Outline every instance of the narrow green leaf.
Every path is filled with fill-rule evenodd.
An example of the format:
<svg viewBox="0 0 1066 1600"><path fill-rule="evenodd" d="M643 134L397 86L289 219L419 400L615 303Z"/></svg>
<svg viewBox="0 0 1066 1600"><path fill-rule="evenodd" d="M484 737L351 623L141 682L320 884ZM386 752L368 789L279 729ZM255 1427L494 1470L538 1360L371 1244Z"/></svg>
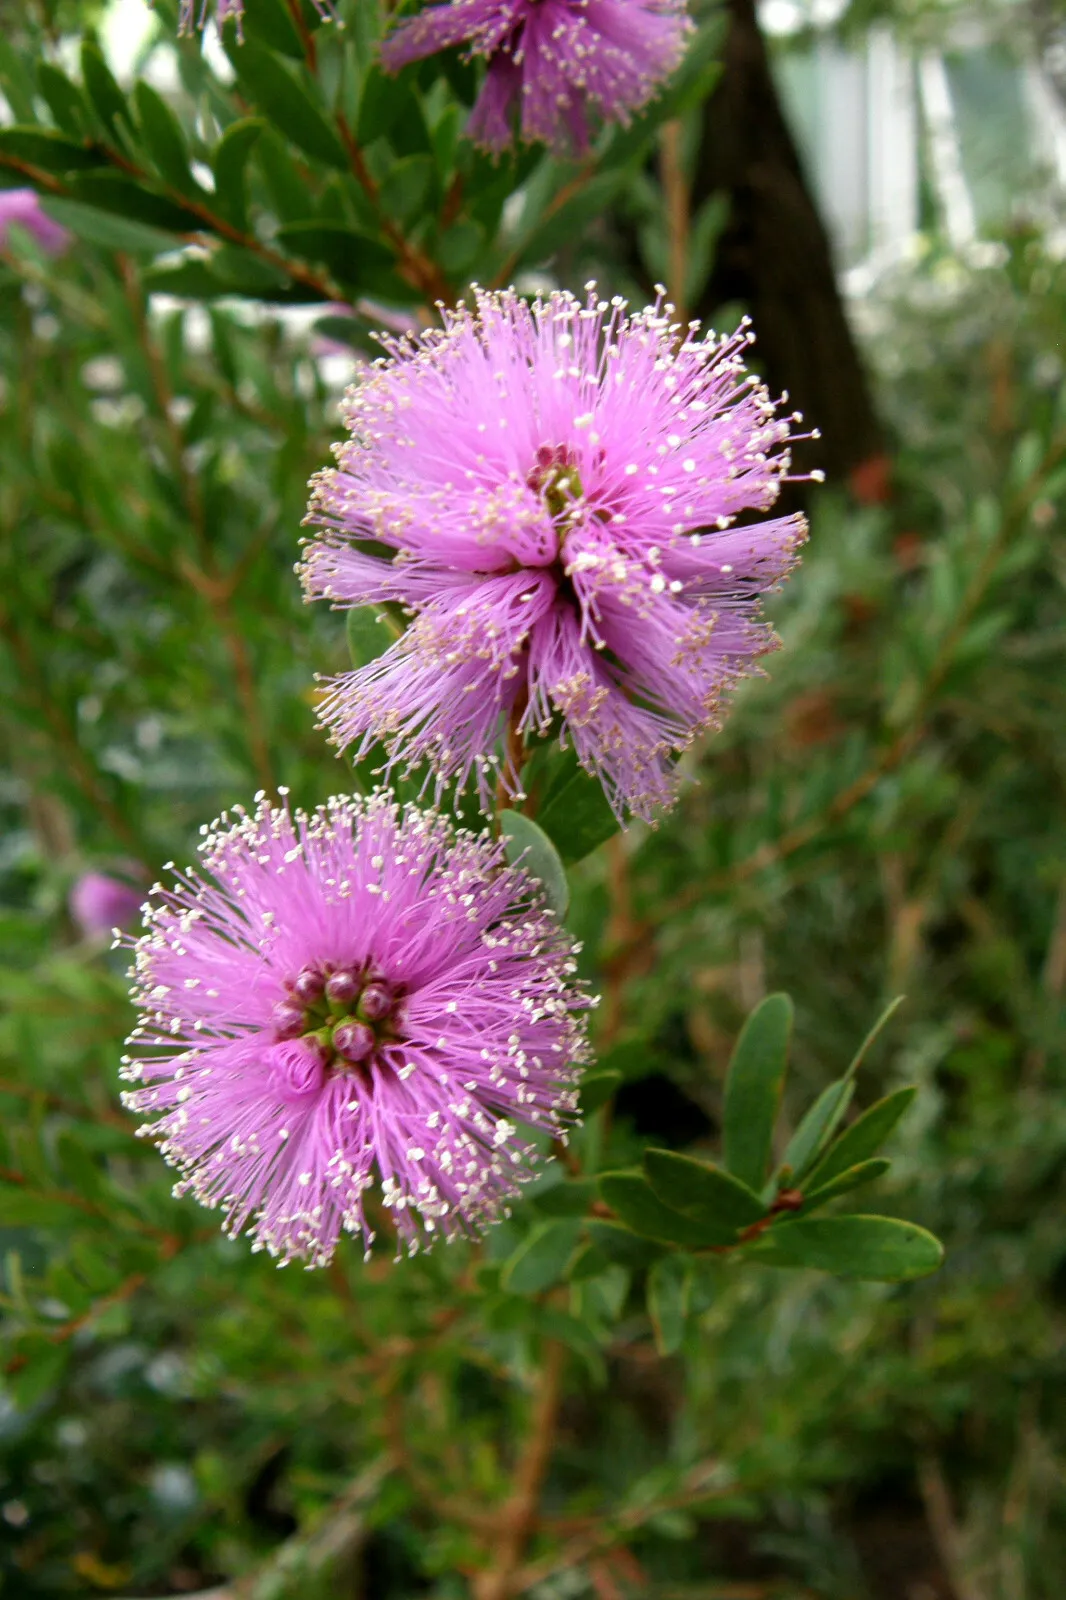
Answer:
<svg viewBox="0 0 1066 1600"><path fill-rule="evenodd" d="M0 154L6 154L49 173L59 174L107 165L106 157L100 151L64 134L37 127L10 126L0 129Z"/></svg>
<svg viewBox="0 0 1066 1600"><path fill-rule="evenodd" d="M860 1045L847 1070L845 1077L849 1079L854 1078L870 1049L904 1001L905 997L901 995L894 998L884 1009Z"/></svg>
<svg viewBox="0 0 1066 1600"><path fill-rule="evenodd" d="M86 132L88 124L87 109L79 89L62 71L51 63L42 61L37 64L38 86L58 127L69 136L80 141Z"/></svg>
<svg viewBox="0 0 1066 1600"><path fill-rule="evenodd" d="M667 1356L677 1351L683 1340L687 1313L691 1275L691 1263L682 1255L672 1254L662 1258L654 1264L648 1276L647 1289L647 1306L653 1325L657 1349L661 1355Z"/></svg>
<svg viewBox="0 0 1066 1600"><path fill-rule="evenodd" d="M871 1047L905 998L899 995L885 1008L860 1045L842 1079L827 1087L812 1106L796 1130L782 1160L782 1166L791 1168L793 1179L797 1180L803 1177L823 1151L843 1118L853 1095L856 1075Z"/></svg>
<svg viewBox="0 0 1066 1600"><path fill-rule="evenodd" d="M247 192L247 168L249 157L263 129L263 121L255 117L246 117L229 125L213 152L213 166L215 181L215 207L231 225L243 231L248 229Z"/></svg>
<svg viewBox="0 0 1066 1600"><path fill-rule="evenodd" d="M101 122L122 145L126 140L118 127L121 122L131 132L133 125L126 99L97 46L87 39L82 45L80 57L83 83L90 102Z"/></svg>
<svg viewBox="0 0 1066 1600"><path fill-rule="evenodd" d="M548 1288L561 1279L577 1243L582 1223L579 1218L561 1218L544 1222L536 1226L506 1263L501 1274L501 1288L516 1294L537 1294Z"/></svg>
<svg viewBox="0 0 1066 1600"><path fill-rule="evenodd" d="M765 1208L758 1196L738 1179L720 1168L671 1151L651 1149L644 1153L644 1163L648 1178L657 1195L664 1203L697 1222L715 1236L711 1242L725 1244L733 1243L739 1230L761 1219L765 1214Z"/></svg>
<svg viewBox="0 0 1066 1600"><path fill-rule="evenodd" d="M854 1091L854 1083L845 1077L829 1085L818 1097L801 1120L788 1144L781 1162L781 1168L790 1170L789 1184L793 1185L801 1179L816 1159L844 1114Z"/></svg>
<svg viewBox="0 0 1066 1600"><path fill-rule="evenodd" d="M135 101L143 142L160 176L169 184L180 191L191 194L197 193L197 186L191 172L185 136L180 123L171 108L158 92L142 79L138 81L135 90Z"/></svg>
<svg viewBox="0 0 1066 1600"><path fill-rule="evenodd" d="M793 1005L786 993L769 995L747 1018L733 1052L725 1084L723 1136L724 1159L729 1172L753 1190L763 1186L770 1157L773 1130L778 1112L787 1065L793 1018Z"/></svg>
<svg viewBox="0 0 1066 1600"><path fill-rule="evenodd" d="M25 1365L5 1377L5 1384L18 1410L27 1411L60 1383L70 1360L71 1352L68 1343L58 1344L42 1342L34 1351Z"/></svg>
<svg viewBox="0 0 1066 1600"><path fill-rule="evenodd" d="M916 1086L907 1086L896 1091L872 1105L851 1124L830 1147L822 1160L812 1173L809 1181L811 1185L824 1185L842 1173L865 1161L882 1146L917 1095Z"/></svg>
<svg viewBox="0 0 1066 1600"><path fill-rule="evenodd" d="M432 157L422 154L406 156L390 169L380 187L380 199L386 216L406 226L426 211L428 198L435 176L435 165Z"/></svg>
<svg viewBox="0 0 1066 1600"><path fill-rule="evenodd" d="M583 1079L580 1088L580 1103L582 1115L586 1117L592 1114L612 1098L623 1081L621 1073L612 1071L594 1073Z"/></svg>
<svg viewBox="0 0 1066 1600"><path fill-rule="evenodd" d="M78 173L69 180L71 193L76 200L125 217L144 225L178 234L199 231L204 226L199 218L170 199L140 184L123 174L108 172ZM175 243L170 239L168 246L173 249Z"/></svg>
<svg viewBox="0 0 1066 1600"><path fill-rule="evenodd" d="M943 1246L929 1231L904 1220L875 1216L855 1215L798 1221L775 1227L749 1248L750 1257L771 1265L790 1267L812 1267L840 1276L889 1281L901 1281L924 1276L938 1269L943 1259Z"/></svg>
<svg viewBox="0 0 1066 1600"><path fill-rule="evenodd" d="M343 171L348 171L348 158L338 134L303 82L266 47L251 39L238 46L232 38L226 39L226 50L243 88L276 127L298 148L313 159Z"/></svg>
<svg viewBox="0 0 1066 1600"><path fill-rule="evenodd" d="M560 921L564 918L569 904L569 888L565 869L551 840L535 822L514 810L503 810L498 817L504 841L507 860L513 865L519 866L540 882L548 905Z"/></svg>
<svg viewBox="0 0 1066 1600"><path fill-rule="evenodd" d="M829 1201L878 1179L889 1170L892 1163L883 1157L857 1163L816 1188L811 1186L806 1193L801 1215L806 1215Z"/></svg>
<svg viewBox="0 0 1066 1600"><path fill-rule="evenodd" d="M395 264L393 253L385 245L365 234L339 225L312 221L300 221L282 226L278 231L278 238L287 251L308 260L323 263L341 283L347 286L370 289L391 277Z"/></svg>
<svg viewBox="0 0 1066 1600"><path fill-rule="evenodd" d="M254 4L246 7L242 21L242 27L245 40L258 42L300 62L304 61L304 44L284 0L255 0Z"/></svg>
<svg viewBox="0 0 1066 1600"><path fill-rule="evenodd" d="M711 1229L670 1208L656 1195L647 1179L638 1172L618 1172L601 1175L599 1182L602 1197L626 1226L642 1236L661 1242L697 1248L731 1241L732 1235L722 1238L720 1229Z"/></svg>
<svg viewBox="0 0 1066 1600"><path fill-rule="evenodd" d="M175 242L173 235L137 222L123 219L89 205L47 195L41 202L46 213L79 237L106 249L120 250L129 254L155 254L165 250L173 250Z"/></svg>
<svg viewBox="0 0 1066 1600"><path fill-rule="evenodd" d="M19 1187L3 1185L0 1189L0 1227L30 1227L70 1229L72 1224L86 1222L86 1213L62 1200L28 1193Z"/></svg>

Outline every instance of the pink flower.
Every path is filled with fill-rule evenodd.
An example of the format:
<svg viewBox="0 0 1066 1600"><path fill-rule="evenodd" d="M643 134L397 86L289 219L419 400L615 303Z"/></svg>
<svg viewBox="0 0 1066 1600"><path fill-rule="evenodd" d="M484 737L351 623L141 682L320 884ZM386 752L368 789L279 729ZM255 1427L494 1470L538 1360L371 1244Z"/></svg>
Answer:
<svg viewBox="0 0 1066 1600"><path fill-rule="evenodd" d="M64 252L71 240L68 231L46 214L42 208L38 194L31 188L0 190L0 250L8 247L11 226L22 229L34 239L45 253L56 256Z"/></svg>
<svg viewBox="0 0 1066 1600"><path fill-rule="evenodd" d="M453 45L466 44L468 55L487 58L488 73L468 129L471 137L490 149L501 149L512 141L513 111L520 107L520 134L526 141L543 141L561 150L588 146L586 107L594 105L606 120L624 123L648 101L681 60L692 25L685 12L685 0L452 0L447 4L430 6L411 20L400 23L382 46L382 60L389 71Z"/></svg>
<svg viewBox="0 0 1066 1600"><path fill-rule="evenodd" d="M575 986L573 950L526 875L505 865L500 844L454 828L442 815L399 808L387 793L366 799L335 798L309 815L261 801L253 817L239 807L209 830L203 848L209 878L192 871L167 892L157 885L144 936L135 942L134 1000L142 1013L122 1075L140 1086L125 1094L126 1104L154 1118L145 1128L183 1175L177 1189L224 1210L231 1235L249 1227L257 1248L319 1266L330 1259L342 1229L373 1240L368 1194L376 1179L399 1236L413 1251L423 1239L476 1232L498 1216L542 1157L516 1130L520 1123L559 1138L577 1103L573 1085L586 1054L583 993Z"/></svg>
<svg viewBox="0 0 1066 1600"><path fill-rule="evenodd" d="M71 888L68 906L72 917L85 938L97 937L128 926L136 920L145 897L145 892L126 883L97 872L89 872L82 875Z"/></svg>
<svg viewBox="0 0 1066 1600"><path fill-rule="evenodd" d="M806 531L802 517L751 520L772 505L788 468L789 425L744 366L748 328L722 340L674 325L660 304L627 318L623 301L579 300L561 291L529 306L514 293L476 292L476 308L445 313L445 327L407 341L382 336L387 352L348 393L345 419L352 437L336 449L338 465L316 478L309 520L327 531L308 546L299 570L308 598L327 598L342 608L394 601L413 619L401 638L372 664L335 679L318 709L338 745L357 744L360 756L382 740L393 763L429 762L442 782L475 776L486 799L502 728L509 718L525 733L569 737L586 769L601 777L613 805L649 818L675 795L674 759L702 729L719 726L730 690L777 641L759 617L760 597L790 571Z"/></svg>

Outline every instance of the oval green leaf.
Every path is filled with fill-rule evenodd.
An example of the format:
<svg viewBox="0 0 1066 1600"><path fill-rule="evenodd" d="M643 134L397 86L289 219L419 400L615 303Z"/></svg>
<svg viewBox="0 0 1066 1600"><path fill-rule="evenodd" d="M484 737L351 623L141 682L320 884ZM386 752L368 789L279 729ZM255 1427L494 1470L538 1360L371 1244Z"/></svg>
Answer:
<svg viewBox="0 0 1066 1600"><path fill-rule="evenodd" d="M535 1226L504 1266L501 1276L501 1288L516 1294L537 1294L550 1287L561 1279L577 1243L581 1228L580 1218L551 1219Z"/></svg>
<svg viewBox="0 0 1066 1600"><path fill-rule="evenodd" d="M779 993L768 996L749 1016L735 1045L726 1080L724 1102L723 1147L726 1168L750 1189L759 1190L764 1183L770 1156L773 1131L778 1112L787 1065L793 1018L793 1005L788 995Z"/></svg>
<svg viewBox="0 0 1066 1600"><path fill-rule="evenodd" d="M535 822L516 811L504 810L498 815L507 859L511 865L519 866L541 882L547 904L560 921L564 918L569 904L569 887L565 869L551 840Z"/></svg>
<svg viewBox="0 0 1066 1600"><path fill-rule="evenodd" d="M933 1235L916 1224L888 1217L854 1215L798 1221L778 1226L748 1248L751 1258L774 1266L816 1268L838 1276L887 1281L903 1281L929 1275L941 1265L944 1248Z"/></svg>
<svg viewBox="0 0 1066 1600"><path fill-rule="evenodd" d="M765 1214L765 1208L758 1195L732 1175L717 1167L671 1151L653 1149L645 1151L644 1164L651 1186L663 1202L714 1233L714 1243L733 1244L739 1230L761 1219Z"/></svg>
<svg viewBox="0 0 1066 1600"><path fill-rule="evenodd" d="M672 1209L657 1196L644 1176L638 1172L605 1174L599 1179L601 1195L625 1225L641 1236L661 1242L695 1248L729 1242L730 1236L724 1241L720 1236L721 1230L711 1229Z"/></svg>

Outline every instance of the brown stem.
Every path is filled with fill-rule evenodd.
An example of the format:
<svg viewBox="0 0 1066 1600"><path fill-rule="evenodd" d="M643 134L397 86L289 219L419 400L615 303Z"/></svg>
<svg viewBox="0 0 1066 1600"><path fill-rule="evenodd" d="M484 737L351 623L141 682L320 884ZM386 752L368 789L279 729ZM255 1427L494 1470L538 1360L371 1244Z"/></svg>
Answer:
<svg viewBox="0 0 1066 1600"><path fill-rule="evenodd" d="M476 1600L507 1600L515 1593L514 1580L536 1523L540 1494L550 1461L555 1437L566 1349L555 1340L546 1345L526 1444L516 1472L513 1494L503 1510L502 1527L494 1566L475 1581Z"/></svg>
<svg viewBox="0 0 1066 1600"><path fill-rule="evenodd" d="M511 708L504 736L504 757L496 789L495 808L497 813L513 807L521 792L521 776L526 754L524 736L521 730L521 723L528 705L528 689L524 686L520 690Z"/></svg>
<svg viewBox="0 0 1066 1600"><path fill-rule="evenodd" d="M666 213L668 250L667 290L678 319L684 323L686 317L686 284L690 223L689 190L681 159L682 122L677 118L664 123L660 131L660 169Z"/></svg>
<svg viewBox="0 0 1066 1600"><path fill-rule="evenodd" d="M343 112L338 111L335 118L337 127L347 152L354 176L376 212L379 225L397 254L400 274L424 295L431 304L439 302L450 305L455 298L452 286L435 262L413 247L397 224L387 215L381 201L379 188L368 168L361 149Z"/></svg>

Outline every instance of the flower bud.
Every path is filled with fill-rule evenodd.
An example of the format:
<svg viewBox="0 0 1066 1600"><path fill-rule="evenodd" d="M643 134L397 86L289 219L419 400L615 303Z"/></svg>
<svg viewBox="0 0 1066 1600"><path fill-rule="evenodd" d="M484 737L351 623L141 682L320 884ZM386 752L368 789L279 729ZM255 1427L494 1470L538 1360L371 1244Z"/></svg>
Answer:
<svg viewBox="0 0 1066 1600"><path fill-rule="evenodd" d="M344 1059L353 1063L365 1060L375 1048L376 1040L372 1029L361 1021L347 1021L335 1028L332 1036L334 1049Z"/></svg>
<svg viewBox="0 0 1066 1600"><path fill-rule="evenodd" d="M301 1101L318 1092L322 1086L325 1074L324 1052L317 1038L285 1040L272 1046L268 1056L270 1068L271 1086L281 1099L290 1103Z"/></svg>
<svg viewBox="0 0 1066 1600"><path fill-rule="evenodd" d="M292 984L293 995L304 1005L312 1005L322 997L325 987L325 979L323 974L313 968L307 967L302 970Z"/></svg>
<svg viewBox="0 0 1066 1600"><path fill-rule="evenodd" d="M279 1040L288 1040L296 1038L304 1031L305 1017L303 1009L289 1000L284 1000L277 1003L272 1009L272 1021L275 1037Z"/></svg>
<svg viewBox="0 0 1066 1600"><path fill-rule="evenodd" d="M341 968L331 974L325 984L325 993L328 1000L336 1004L346 1005L355 1000L360 990L360 979L351 969Z"/></svg>
<svg viewBox="0 0 1066 1600"><path fill-rule="evenodd" d="M367 1021L374 1022L382 1020L392 1010L393 998L390 989L383 983L375 982L370 984L362 991L357 1008L358 1016Z"/></svg>

